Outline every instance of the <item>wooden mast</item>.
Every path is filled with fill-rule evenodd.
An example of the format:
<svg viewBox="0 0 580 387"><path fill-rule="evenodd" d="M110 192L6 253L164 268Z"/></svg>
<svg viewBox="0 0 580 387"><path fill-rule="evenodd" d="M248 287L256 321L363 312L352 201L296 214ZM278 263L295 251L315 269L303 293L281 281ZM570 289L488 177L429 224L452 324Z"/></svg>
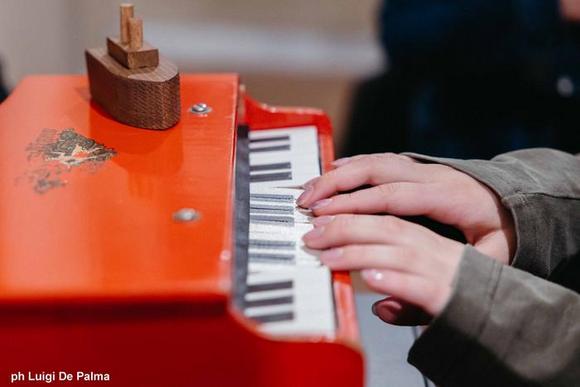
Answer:
<svg viewBox="0 0 580 387"><path fill-rule="evenodd" d="M165 58L160 57L158 50L143 39L143 19L134 16L134 5L124 2L120 7L120 33L118 37L112 36L107 37L107 48L88 49L86 53L87 68L92 98L106 111L119 121L135 127L153 129L166 129L176 124L180 117L179 74L177 67Z"/></svg>

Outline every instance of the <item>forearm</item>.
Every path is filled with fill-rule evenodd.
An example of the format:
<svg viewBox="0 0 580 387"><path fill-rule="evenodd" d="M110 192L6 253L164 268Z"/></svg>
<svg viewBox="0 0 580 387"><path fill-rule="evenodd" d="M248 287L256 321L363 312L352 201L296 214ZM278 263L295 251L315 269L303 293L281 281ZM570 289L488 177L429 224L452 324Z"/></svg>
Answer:
<svg viewBox="0 0 580 387"><path fill-rule="evenodd" d="M443 311L416 342L409 355L409 361L423 372L436 383L446 387L459 386L522 385L561 386L576 385L580 379L580 318L580 295L519 270L501 264L468 247L465 251L456 280L452 297Z"/></svg>

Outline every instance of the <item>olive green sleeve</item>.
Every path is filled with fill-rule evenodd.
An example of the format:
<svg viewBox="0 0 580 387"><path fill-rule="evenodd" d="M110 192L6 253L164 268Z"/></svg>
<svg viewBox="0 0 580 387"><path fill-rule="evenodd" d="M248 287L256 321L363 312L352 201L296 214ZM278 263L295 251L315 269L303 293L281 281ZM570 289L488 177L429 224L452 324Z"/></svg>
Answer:
<svg viewBox="0 0 580 387"><path fill-rule="evenodd" d="M424 162L440 163L464 172L490 187L513 216L517 238L517 250L511 266L506 266L482 254L470 246L466 248L456 277L452 296L445 309L416 341L409 354L409 361L439 385L446 387L461 386L580 386L580 293L580 228L580 158L566 153L549 149L530 149L507 153L490 160L465 160L447 159L411 154L415 158Z"/></svg>
<svg viewBox="0 0 580 387"><path fill-rule="evenodd" d="M459 270L456 275L453 293L446 307L416 341L409 354L409 361L438 385L445 387L462 386L580 386L580 295L565 288L496 261L467 246L464 252Z"/></svg>

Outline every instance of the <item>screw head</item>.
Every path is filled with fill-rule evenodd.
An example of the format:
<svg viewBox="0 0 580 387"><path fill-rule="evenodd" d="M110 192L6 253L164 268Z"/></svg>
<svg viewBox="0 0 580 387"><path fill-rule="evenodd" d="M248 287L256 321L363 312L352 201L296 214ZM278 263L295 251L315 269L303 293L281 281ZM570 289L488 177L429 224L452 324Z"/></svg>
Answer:
<svg viewBox="0 0 580 387"><path fill-rule="evenodd" d="M190 107L189 111L192 113L200 115L206 114L212 111L211 107L204 103L197 103Z"/></svg>
<svg viewBox="0 0 580 387"><path fill-rule="evenodd" d="M190 208L182 208L173 213L173 221L183 223L187 222L191 222L197 220L200 216L199 212L194 209Z"/></svg>

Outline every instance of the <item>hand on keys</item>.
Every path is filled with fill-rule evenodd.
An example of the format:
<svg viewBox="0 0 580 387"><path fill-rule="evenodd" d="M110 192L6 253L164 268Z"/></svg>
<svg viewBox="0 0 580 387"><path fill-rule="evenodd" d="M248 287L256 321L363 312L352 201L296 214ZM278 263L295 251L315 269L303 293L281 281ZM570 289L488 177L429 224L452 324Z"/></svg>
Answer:
<svg viewBox="0 0 580 387"><path fill-rule="evenodd" d="M300 207L311 208L318 218L313 221L317 227L303 238L308 247L325 250L320 259L333 270L362 270L365 282L375 290L391 296L375 305L374 311L385 321L398 324L421 324L441 312L451 294L453 278L458 267L464 246L460 243L443 237L423 227L396 217L422 215L457 228L462 231L468 242L484 253L504 263L508 263L516 243L512 217L491 190L468 175L449 167L437 164L423 164L405 156L390 154L356 156L334 162L337 168L305 184L305 193L297 200ZM339 193L369 186L351 193ZM386 213L391 215L369 215Z"/></svg>

